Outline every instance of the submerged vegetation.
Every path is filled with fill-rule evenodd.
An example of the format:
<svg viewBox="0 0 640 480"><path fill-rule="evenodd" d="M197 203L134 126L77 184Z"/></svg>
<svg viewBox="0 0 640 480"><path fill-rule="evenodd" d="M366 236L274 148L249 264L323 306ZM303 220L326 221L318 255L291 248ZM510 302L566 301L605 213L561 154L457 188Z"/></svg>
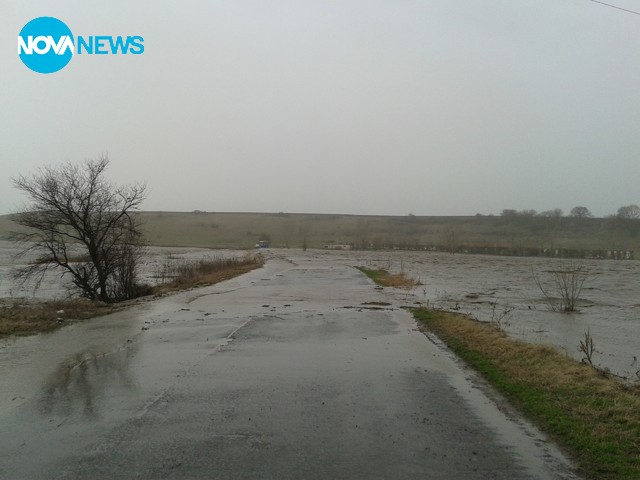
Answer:
<svg viewBox="0 0 640 480"><path fill-rule="evenodd" d="M577 348L585 356L581 364L549 346L531 344L509 338L501 326L512 310L507 306L502 313L494 314L492 322L481 322L463 314L422 307L409 309L424 331L437 335L457 356L478 372L526 416L564 447L587 478L604 480L640 478L640 384L629 385L599 369L593 367L591 358L595 348L593 339L588 330ZM383 285L386 271L359 269L379 284Z"/></svg>
<svg viewBox="0 0 640 480"><path fill-rule="evenodd" d="M362 272L376 283L382 286L406 289L410 289L422 284L417 280L406 275L406 273L402 272L394 274L384 269L371 269L364 267L356 267Z"/></svg>
<svg viewBox="0 0 640 480"><path fill-rule="evenodd" d="M250 271L263 265L263 260L261 255L252 255L225 257L209 257L197 260L166 264L163 268L161 274L162 282L153 288L153 293L158 294L215 284Z"/></svg>
<svg viewBox="0 0 640 480"><path fill-rule="evenodd" d="M113 312L131 304L126 302L117 304L81 299L71 299L31 304L24 303L18 300L0 303L0 336L13 335L26 335L51 331L70 323ZM247 255L242 257L236 256L228 258L215 257L176 264L167 267L165 280L155 286L145 286L145 294L156 296L178 291L215 284L240 275L262 266L264 261L260 255Z"/></svg>
<svg viewBox="0 0 640 480"><path fill-rule="evenodd" d="M640 479L640 387L627 385L585 364L580 364L550 347L531 344L511 339L490 324L479 322L461 314L420 308L413 310L413 314L426 330L437 335L463 360L476 370L519 409L559 443L565 447L589 479Z"/></svg>
<svg viewBox="0 0 640 480"><path fill-rule="evenodd" d="M585 265L579 265L571 262L558 269L549 272L553 279L553 287L545 287L539 277L534 274L534 281L545 298L548 305L551 310L566 313L574 312L578 310L578 302L585 282L588 278L590 274Z"/></svg>

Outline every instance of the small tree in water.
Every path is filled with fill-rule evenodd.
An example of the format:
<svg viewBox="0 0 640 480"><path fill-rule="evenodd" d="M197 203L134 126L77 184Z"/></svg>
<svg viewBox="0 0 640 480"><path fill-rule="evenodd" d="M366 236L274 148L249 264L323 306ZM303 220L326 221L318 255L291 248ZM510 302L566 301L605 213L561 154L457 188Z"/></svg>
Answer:
<svg viewBox="0 0 640 480"><path fill-rule="evenodd" d="M568 263L559 269L550 272L553 277L554 287L550 288L545 288L539 278L534 275L534 278L538 287L545 297L548 304L552 310L564 312L573 312L577 310L580 293L586 280L589 276L589 272L585 266L572 263Z"/></svg>
<svg viewBox="0 0 640 480"><path fill-rule="evenodd" d="M79 166L68 163L58 167L46 167L30 177L20 176L13 180L14 186L29 197L31 204L13 216L14 223L29 228L13 234L13 239L25 244L22 253L37 252L39 256L34 263L17 271L16 276L25 280L37 276L41 279L45 272L51 269L58 269L71 276L72 282L87 299L111 302L134 297L137 292L136 269L142 250L142 236L139 222L134 213L145 198L145 186L140 184L125 187L115 186L103 176L109 162L105 155L96 160L88 161Z"/></svg>

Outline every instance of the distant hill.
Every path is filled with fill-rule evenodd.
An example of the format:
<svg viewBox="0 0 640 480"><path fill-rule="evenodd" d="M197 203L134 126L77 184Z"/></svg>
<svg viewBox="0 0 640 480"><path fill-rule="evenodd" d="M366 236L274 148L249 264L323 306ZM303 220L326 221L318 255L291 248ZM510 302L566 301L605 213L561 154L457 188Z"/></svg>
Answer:
<svg viewBox="0 0 640 480"><path fill-rule="evenodd" d="M382 216L270 213L141 212L148 243L153 245L172 246L193 246L215 248L253 248L259 240L267 240L272 247L302 248L305 243L308 248L322 248L333 245L348 245L360 249L426 249L459 252L503 254L507 255L612 256L614 251L624 253L615 255L629 256L628 252L640 252L640 220L623 220L594 218L543 217L539 216L517 217L489 216L457 217ZM6 238L13 225L8 216L0 216L0 238Z"/></svg>

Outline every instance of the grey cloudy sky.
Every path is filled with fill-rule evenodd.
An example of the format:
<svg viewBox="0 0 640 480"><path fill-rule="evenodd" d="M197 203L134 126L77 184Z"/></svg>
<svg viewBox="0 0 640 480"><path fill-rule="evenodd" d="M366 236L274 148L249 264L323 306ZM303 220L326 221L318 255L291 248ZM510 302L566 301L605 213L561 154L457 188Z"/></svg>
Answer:
<svg viewBox="0 0 640 480"><path fill-rule="evenodd" d="M39 166L82 161L107 152L111 160L109 176L118 183L148 182L145 210L269 211L370 214L463 215L498 213L505 208L544 210L586 205L598 216L615 212L619 206L640 202L640 17L585 0L303 0L135 1L0 1L0 214L12 212L25 200L12 186L9 178L35 172ZM17 34L26 22L37 16L54 16L65 22L75 35L143 35L145 48L143 55L76 55L65 69L46 76L29 71L17 57ZM615 5L640 11L640 0L618 0Z"/></svg>

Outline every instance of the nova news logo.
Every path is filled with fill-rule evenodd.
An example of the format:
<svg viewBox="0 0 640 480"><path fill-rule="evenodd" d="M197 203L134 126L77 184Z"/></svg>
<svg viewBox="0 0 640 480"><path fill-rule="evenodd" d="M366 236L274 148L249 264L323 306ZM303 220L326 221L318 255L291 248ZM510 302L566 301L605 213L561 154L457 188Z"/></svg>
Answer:
<svg viewBox="0 0 640 480"><path fill-rule="evenodd" d="M47 74L59 71L69 63L75 54L103 55L112 54L131 54L138 55L144 53L144 40L142 36L78 36L76 41L70 29L64 22L52 17L39 17L30 21L23 27L18 36L18 54L22 62L30 69L38 73Z"/></svg>

